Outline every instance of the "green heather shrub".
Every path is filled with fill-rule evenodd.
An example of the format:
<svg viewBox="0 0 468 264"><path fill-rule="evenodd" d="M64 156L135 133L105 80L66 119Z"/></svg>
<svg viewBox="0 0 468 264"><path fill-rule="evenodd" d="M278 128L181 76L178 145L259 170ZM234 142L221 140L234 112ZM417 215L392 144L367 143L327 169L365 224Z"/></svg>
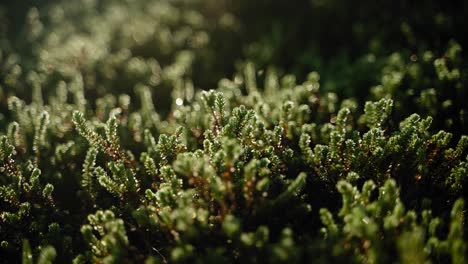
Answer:
<svg viewBox="0 0 468 264"><path fill-rule="evenodd" d="M249 3L243 1L230 5L228 1L166 0L104 1L83 0L64 4L54 0L28 10L25 23L14 24L8 4L0 9L0 21L11 21L11 26L0 29L0 263L331 263L465 263L468 251L465 202L468 173L467 67L462 43L452 39L441 46L423 45L414 53L388 45L390 55L366 49L354 62L343 63L334 81L330 74L333 65L320 67L304 76L284 73L284 68L273 57L269 66L255 59L246 19L241 19ZM228 43L222 48L223 41L236 39L246 33L245 42ZM244 58L233 49L248 50ZM321 81L320 69L328 76ZM321 1L336 6L335 1Z"/></svg>

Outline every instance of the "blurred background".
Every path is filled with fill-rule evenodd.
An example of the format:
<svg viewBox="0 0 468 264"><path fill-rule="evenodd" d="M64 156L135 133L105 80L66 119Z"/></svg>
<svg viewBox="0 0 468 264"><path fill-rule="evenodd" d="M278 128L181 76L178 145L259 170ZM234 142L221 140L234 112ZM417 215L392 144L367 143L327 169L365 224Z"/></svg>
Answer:
<svg viewBox="0 0 468 264"><path fill-rule="evenodd" d="M245 63L250 62L256 66L259 84L263 81L263 70L272 70L280 75L293 74L299 84L313 71L320 75L321 91L325 93L332 92L340 99L352 97L360 103L365 100L389 97L402 99L401 113L422 112L441 116L460 116L448 123L440 123L441 128L457 126L461 131L466 131L464 100L466 96L466 54L461 51L467 46L468 30L466 19L468 12L468 2L463 0L443 1L418 0L414 1L389 0L375 1L365 0L349 1L327 0L235 0L77 0L73 1L49 0L3 0L0 5L0 106L2 114L6 112L8 95L13 94L26 100L31 100L33 86L41 86L41 92L46 101L48 93L54 93L58 83L63 80L68 84L83 83L88 98L105 97L108 93L133 95L140 83L154 88L153 93L161 113L169 113L171 105L170 94L181 87L197 89L214 89L222 78L231 78L243 69ZM443 112L431 110L436 107L441 108L447 100L451 101ZM441 78L441 69L450 73Z"/></svg>

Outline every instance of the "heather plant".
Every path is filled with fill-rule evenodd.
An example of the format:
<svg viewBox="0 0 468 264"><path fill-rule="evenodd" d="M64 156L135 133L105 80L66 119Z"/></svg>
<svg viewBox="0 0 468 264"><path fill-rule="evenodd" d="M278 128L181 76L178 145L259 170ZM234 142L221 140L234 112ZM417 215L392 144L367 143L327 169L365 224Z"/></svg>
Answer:
<svg viewBox="0 0 468 264"><path fill-rule="evenodd" d="M368 87L352 86L345 90L335 89L328 75L324 82L319 68L304 75L284 74L280 67L259 68L254 61L239 62L231 77L208 71L214 66L197 67L204 63L216 65L219 38L246 25L234 16L239 9L228 10L229 5L198 1L86 1L64 5L53 1L28 11L25 29L17 34L28 37L20 41L11 37L12 32L2 35L0 63L0 263L219 263L302 263L306 262L399 263L465 263L467 255L465 209L468 162L468 143L465 99L467 74L462 44L448 40L442 52L429 45L410 55L404 50L396 50L392 55L368 54L346 66L364 74ZM246 50L254 51L246 37ZM339 72L336 81L343 81Z"/></svg>
<svg viewBox="0 0 468 264"><path fill-rule="evenodd" d="M106 120L101 120L88 107L86 116L74 107L54 106L64 110L57 115L50 105L28 104L15 97L9 105L19 113L2 140L3 175L2 180L2 250L12 253L27 249L24 243L44 246L45 253L23 253L53 256L51 246L59 253L58 259L72 259L77 262L156 261L261 261L264 257L272 261L300 261L320 257L321 261L352 258L357 262L382 260L425 259L463 261L465 252L462 199L465 182L467 137L463 137L453 146L449 132L430 133L431 118L422 118L414 114L403 120L398 127L389 127L394 102L389 99L366 103L363 115L353 101L338 102L334 94L320 95L317 74L312 72L306 82L297 85L289 75L280 79L273 73L269 73L268 81L262 89L250 79L256 75L251 66L234 81L223 79L216 90L195 93L193 101L181 105L175 104L167 120L143 121L156 115L151 99L143 108L127 113L117 106L110 110ZM407 240L419 241L410 252L402 249ZM451 216L444 214L447 202L454 207ZM133 126L133 119L152 126ZM445 228L450 236L443 236Z"/></svg>

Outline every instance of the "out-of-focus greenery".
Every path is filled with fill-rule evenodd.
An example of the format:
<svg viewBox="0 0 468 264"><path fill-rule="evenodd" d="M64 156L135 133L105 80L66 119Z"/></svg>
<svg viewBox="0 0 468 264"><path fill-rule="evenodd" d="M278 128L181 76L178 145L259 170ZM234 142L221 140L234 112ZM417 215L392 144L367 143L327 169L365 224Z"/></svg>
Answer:
<svg viewBox="0 0 468 264"><path fill-rule="evenodd" d="M31 1L1 3L0 8L0 263L8 263L210 263L347 262L360 263L465 263L467 254L466 193L468 166L468 146L467 29L463 24L468 11L467 1L369 1L303 0L294 1L166 0L123 0Z"/></svg>
<svg viewBox="0 0 468 264"><path fill-rule="evenodd" d="M11 93L31 101L31 83L35 82L42 87L43 96L47 100L50 91L47 87L56 86L60 80L70 82L79 78L90 97L101 97L110 92L114 93L125 92L133 95L133 87L138 83L159 87L156 95L165 99L159 101L158 108L167 112L170 106L168 99L176 80L198 76L201 84L215 85L223 72L215 67L220 64L210 46L211 41L209 33L217 30L221 14L213 14L213 17L205 16L198 10L210 8L199 1L95 1L74 1L65 4L58 1L49 1L55 4L44 4L38 7L31 7L24 16L26 21L20 24L16 21L15 4L2 10L2 18L7 26L1 32L3 36L1 44L2 54L2 68L3 106L6 107L5 97ZM221 13L228 17L223 25L230 31L233 24L229 20L229 15Z"/></svg>

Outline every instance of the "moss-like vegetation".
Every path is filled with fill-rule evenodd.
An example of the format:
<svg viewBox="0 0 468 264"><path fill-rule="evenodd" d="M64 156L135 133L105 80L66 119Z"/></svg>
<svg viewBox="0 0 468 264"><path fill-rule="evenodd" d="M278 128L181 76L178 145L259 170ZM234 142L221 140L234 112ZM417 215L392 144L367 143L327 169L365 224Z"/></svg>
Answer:
<svg viewBox="0 0 468 264"><path fill-rule="evenodd" d="M36 5L35 0L0 5L0 263L306 263L310 262L377 263L465 263L467 254L466 187L468 176L468 70L465 51L467 40L463 19L468 9L464 0L447 3L392 1L381 2L297 1L297 6L285 1L143 0L81 0L68 3L52 0Z"/></svg>

